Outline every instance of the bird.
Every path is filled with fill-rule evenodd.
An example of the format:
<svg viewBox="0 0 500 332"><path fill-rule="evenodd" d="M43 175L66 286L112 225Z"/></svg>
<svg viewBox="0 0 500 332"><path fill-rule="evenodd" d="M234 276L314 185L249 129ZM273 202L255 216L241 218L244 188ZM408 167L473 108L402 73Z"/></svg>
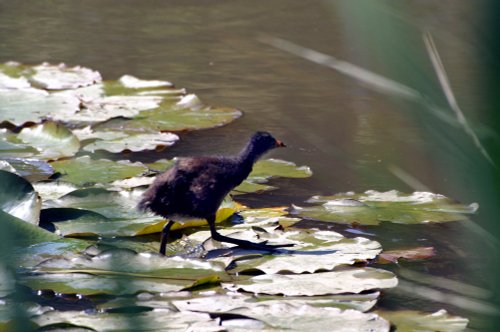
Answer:
<svg viewBox="0 0 500 332"><path fill-rule="evenodd" d="M272 149L286 146L283 142L274 138L269 132L259 131L251 136L251 137L240 153L230 156L201 156L177 158L173 166L157 176L153 182L143 194L138 205L139 210L150 211L165 218L167 222L161 232L159 253L165 256L169 230L175 222L182 222L190 218L205 219L209 225L212 239L216 241L230 243L244 248L268 251L274 251L279 248L292 246L291 244L277 245L269 245L265 242L257 243L241 239L237 239L222 235L216 230L215 223L216 212L224 199L230 192L247 178L257 160Z"/></svg>

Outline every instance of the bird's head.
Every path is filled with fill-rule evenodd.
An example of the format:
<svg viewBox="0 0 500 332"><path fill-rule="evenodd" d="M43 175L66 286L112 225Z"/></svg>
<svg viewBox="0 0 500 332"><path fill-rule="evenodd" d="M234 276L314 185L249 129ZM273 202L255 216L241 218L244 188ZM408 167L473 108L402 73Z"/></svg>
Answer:
<svg viewBox="0 0 500 332"><path fill-rule="evenodd" d="M285 147L286 145L281 141L274 138L271 134L267 132L259 131L254 134L251 139L251 143L256 150L263 152L265 152L274 148L281 147Z"/></svg>

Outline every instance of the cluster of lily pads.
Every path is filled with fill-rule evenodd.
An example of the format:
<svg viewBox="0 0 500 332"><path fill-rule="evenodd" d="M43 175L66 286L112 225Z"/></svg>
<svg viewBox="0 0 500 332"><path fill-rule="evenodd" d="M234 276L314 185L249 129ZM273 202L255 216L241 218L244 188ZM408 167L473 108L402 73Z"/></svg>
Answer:
<svg viewBox="0 0 500 332"><path fill-rule="evenodd" d="M138 330L225 331L322 330L326 327L353 331L389 331L392 322L400 330L415 328L454 331L466 328L467 320L440 311L430 314L406 311L397 313L373 311L383 289L396 287L398 280L391 271L367 266L383 252L379 242L362 237L347 238L337 232L293 227L304 218L338 223L374 225L380 222L419 223L461 220L478 208L474 205L466 206L455 203L443 196L428 193L368 192L361 194L348 193L327 197L312 197L305 206L248 208L228 197L216 215L222 234L254 241L295 245L274 254L244 249L211 241L203 219L172 227L183 235L169 245L168 257L158 255L158 233L166 222L161 218L135 209L138 199L158 171L168 168L174 161L162 159L152 163L95 159L95 151L104 150L112 153L158 150L173 144L180 138L175 133L224 125L240 116L239 110L206 106L197 97L164 81L153 81L124 76L116 81L102 81L100 73L86 68L48 65L28 66L7 62L0 66L0 215L0 247L2 254L0 273L0 295L3 299L0 315L0 323L8 327L19 312L35 327L50 329ZM272 177L306 178L312 174L309 168L281 160L269 159L258 162L248 179L232 192L231 196L276 189L268 183ZM75 294L76 302L108 296L106 301L92 301L92 311L57 310L36 300L19 299L15 295L20 287L59 298ZM393 253L393 260L405 255Z"/></svg>

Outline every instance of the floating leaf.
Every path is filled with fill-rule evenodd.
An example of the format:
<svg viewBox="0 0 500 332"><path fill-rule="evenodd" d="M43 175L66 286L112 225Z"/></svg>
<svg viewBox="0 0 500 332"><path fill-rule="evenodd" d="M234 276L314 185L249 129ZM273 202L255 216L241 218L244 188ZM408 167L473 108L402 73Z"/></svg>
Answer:
<svg viewBox="0 0 500 332"><path fill-rule="evenodd" d="M52 208L44 210L44 222L57 221L54 225L60 234L66 236L135 236L161 232L166 221L161 217L139 211L136 207L142 191L124 191L120 192L110 191L100 188L87 188L73 191L55 200L46 202L44 206ZM217 212L216 223L228 218L240 208L233 200L225 200ZM172 230L190 227L202 226L207 224L206 220L198 220L194 219L183 224L174 224Z"/></svg>
<svg viewBox="0 0 500 332"><path fill-rule="evenodd" d="M64 95L50 94L43 90L31 88L13 90L11 89L0 90L0 123L4 121L9 122L16 126L21 126L28 122L36 123L47 118L54 118L54 115L59 113L72 114L79 110L80 100L72 95Z"/></svg>
<svg viewBox="0 0 500 332"><path fill-rule="evenodd" d="M32 277L28 276L22 279L22 283L34 289L52 289L57 292L66 293L77 293L86 295L107 293L116 295L133 294L143 291L154 292L164 292L179 291L187 287L191 287L194 283L204 278L216 275L226 279L223 267L217 264L203 261L178 257L171 257L167 260L163 255L145 253L139 254L132 251L123 250L110 250L91 258L85 256L70 259L56 258L44 261L37 266L37 275Z"/></svg>
<svg viewBox="0 0 500 332"><path fill-rule="evenodd" d="M288 250L290 251L277 255L266 255L261 257L251 256L247 258L244 257L235 259L230 265L235 267L230 271L237 272L248 270L259 270L267 274L273 274L281 272L290 272L294 273L315 272L321 270L332 270L337 267L343 265L351 265L358 262L365 262L376 257L381 252L382 248L378 242L359 237L351 239L345 238L340 234L332 231L322 231L309 234L296 231L283 233L283 243L293 243L296 245ZM261 240L266 237L260 236Z"/></svg>
<svg viewBox="0 0 500 332"><path fill-rule="evenodd" d="M478 205L474 203L469 205L465 205L457 203L444 196L426 192L416 192L412 194L403 194L393 190L386 192L367 191L363 194L349 193L323 197L315 196L308 200L309 203L324 203L320 205L302 207L294 206L291 213L301 217L315 220L348 224L376 225L383 221L388 221L396 223L415 224L421 223L457 221L469 219L465 214L471 214L476 212Z"/></svg>
<svg viewBox="0 0 500 332"><path fill-rule="evenodd" d="M402 259L411 261L422 260L430 258L435 256L435 251L433 247L418 247L416 248L397 250L383 251L379 256L377 262L382 264L391 263L389 262L397 263L399 259Z"/></svg>
<svg viewBox="0 0 500 332"><path fill-rule="evenodd" d="M458 316L449 315L446 311L442 309L434 313L426 313L415 311L406 310L404 311L382 311L376 312L396 326L396 330L399 332L424 331L430 331L453 332L464 331L467 327L469 320Z"/></svg>
<svg viewBox="0 0 500 332"><path fill-rule="evenodd" d="M18 136L23 142L32 146L38 150L40 158L49 159L58 159L64 157L69 157L75 155L78 151L80 147L80 143L77 137L63 125L53 122L46 122L42 124L22 129Z"/></svg>
<svg viewBox="0 0 500 332"><path fill-rule="evenodd" d="M167 81L151 80L142 80L130 75L122 75L124 76L120 77L118 81L125 87L127 88L140 89L149 88L172 87L173 85L172 83Z"/></svg>
<svg viewBox="0 0 500 332"><path fill-rule="evenodd" d="M140 175L148 169L142 163L132 163L128 161L112 161L104 159L97 160L93 160L88 156L83 156L69 160L62 160L51 163L52 167L58 172L62 174L62 180L81 186L90 183L107 183Z"/></svg>
<svg viewBox="0 0 500 332"><path fill-rule="evenodd" d="M59 240L60 237L41 228L18 218L0 209L0 220L1 224L0 228L3 233L8 235L10 240L13 245L21 247L27 247L27 246L43 242Z"/></svg>
<svg viewBox="0 0 500 332"><path fill-rule="evenodd" d="M0 158L15 158L30 157L39 153L37 150L31 146L23 142L19 139L17 135L4 128L5 129L0 129Z"/></svg>
<svg viewBox="0 0 500 332"><path fill-rule="evenodd" d="M48 90L53 90L74 89L98 83L102 80L99 72L79 66L73 67L68 67L62 63L58 65L52 65L45 63L32 68L33 73L30 77L30 79L34 84L42 87Z"/></svg>
<svg viewBox="0 0 500 332"><path fill-rule="evenodd" d="M4 158L3 160L11 165L17 174L21 176L30 181L37 181L44 180L51 176L54 172L53 168L52 168L48 162L41 160L37 159L17 158Z"/></svg>
<svg viewBox="0 0 500 332"><path fill-rule="evenodd" d="M287 275L276 274L255 276L245 281L241 281L235 284L227 283L222 284L223 287L230 290L241 290L252 293L291 296L314 296L331 294L354 293L359 293L363 291L384 288L391 288L397 286L397 278L391 272L379 269L369 268L355 268L346 270L309 274Z"/></svg>
<svg viewBox="0 0 500 332"><path fill-rule="evenodd" d="M33 187L29 182L17 175L6 171L0 170L0 183L2 184L0 188L0 209L13 216L33 224L38 224L41 202Z"/></svg>
<svg viewBox="0 0 500 332"><path fill-rule="evenodd" d="M163 309L136 313L104 313L88 314L84 312L66 311L52 311L34 318L33 321L43 328L59 328L61 326L78 330L85 328L95 331L124 331L131 330L140 332L145 331L160 331L168 328L168 331L176 332L193 331L221 331L220 322L211 318L208 314L191 312L175 312Z"/></svg>
<svg viewBox="0 0 500 332"><path fill-rule="evenodd" d="M281 331L285 330L298 331L320 331L328 327L333 330L338 331L390 331L390 325L386 320L374 313L363 313L359 311L350 309L346 310L342 310L335 308L319 308L307 305L295 305L285 302L280 303L270 304L264 303L250 307L246 306L231 310L226 313L241 315L264 322L270 327L264 330L277 330Z"/></svg>
<svg viewBox="0 0 500 332"><path fill-rule="evenodd" d="M125 137L120 137L108 140L99 139L92 143L85 146L84 150L91 152L98 150L106 150L113 153L117 153L125 151L130 151L134 152L148 150L152 150L172 145L180 138L176 135L171 133L156 133L154 134L125 134Z"/></svg>
<svg viewBox="0 0 500 332"><path fill-rule="evenodd" d="M239 110L227 108L216 108L204 107L199 109L181 108L176 108L169 102L163 102L158 109L144 111L138 116L132 120L116 119L111 120L97 127L99 129L102 127L117 130L121 128L128 131L139 131L145 128L152 131L158 131L162 132L167 131L176 132L188 130L195 130L212 128L221 126L227 124L240 117L241 113Z"/></svg>
<svg viewBox="0 0 500 332"><path fill-rule="evenodd" d="M70 183L66 183L58 181L49 181L47 182L38 182L33 184L34 189L38 192L39 195L42 199L42 201L45 201L57 199L77 189L77 187Z"/></svg>
<svg viewBox="0 0 500 332"><path fill-rule="evenodd" d="M341 309L354 309L365 312L371 309L375 304L380 293L376 292L361 294L337 295L331 295L319 297L284 297L263 296L259 297L247 295L243 293L231 293L222 295L218 294L216 295L212 294L204 296L197 295L197 297L171 301L180 311L191 311L213 313L225 313L232 310L245 307L250 308L263 304L271 306L276 305L287 304L295 306L309 305L317 307L335 307ZM148 301L139 301L138 304L147 306L149 302L154 302L154 307L162 306L166 306L166 303L162 305L161 298Z"/></svg>
<svg viewBox="0 0 500 332"><path fill-rule="evenodd" d="M234 194L265 191L275 189L275 187L264 184L271 178L277 177L298 178L306 178L311 176L312 172L308 166L298 166L292 162L276 159L259 160L254 166L252 171L249 176L241 185L234 189Z"/></svg>

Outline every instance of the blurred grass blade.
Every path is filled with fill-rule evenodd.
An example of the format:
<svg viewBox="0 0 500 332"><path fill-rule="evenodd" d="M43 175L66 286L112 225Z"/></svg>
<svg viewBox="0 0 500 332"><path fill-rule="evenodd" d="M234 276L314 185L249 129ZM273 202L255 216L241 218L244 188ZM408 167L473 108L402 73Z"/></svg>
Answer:
<svg viewBox="0 0 500 332"><path fill-rule="evenodd" d="M447 75L433 39L431 33L425 32L423 37L425 45L444 94L450 107L455 114L458 122L463 128L468 136L472 139L474 143L481 153L492 165L496 166L495 164L486 150L483 146L475 133L468 123L462 111L459 106L451 87Z"/></svg>
<svg viewBox="0 0 500 332"><path fill-rule="evenodd" d="M355 65L348 62L339 60L334 57L293 43L283 39L269 36L265 36L258 39L262 42L315 63L329 67L368 85L370 87L376 90L398 96L413 100L420 101L421 95L419 92L405 85Z"/></svg>

